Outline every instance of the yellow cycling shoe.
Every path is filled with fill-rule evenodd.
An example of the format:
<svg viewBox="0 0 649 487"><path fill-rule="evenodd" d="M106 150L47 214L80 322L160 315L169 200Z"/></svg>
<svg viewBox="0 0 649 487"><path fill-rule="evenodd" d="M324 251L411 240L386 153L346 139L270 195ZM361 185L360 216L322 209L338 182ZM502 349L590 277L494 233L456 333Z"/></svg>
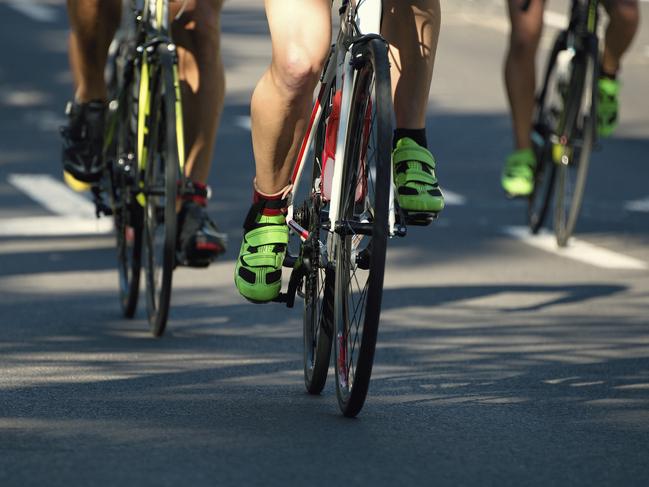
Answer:
<svg viewBox="0 0 649 487"><path fill-rule="evenodd" d="M93 186L89 183L81 181L75 178L68 172L64 170L63 177L64 181L66 185L76 192L83 192L90 191Z"/></svg>

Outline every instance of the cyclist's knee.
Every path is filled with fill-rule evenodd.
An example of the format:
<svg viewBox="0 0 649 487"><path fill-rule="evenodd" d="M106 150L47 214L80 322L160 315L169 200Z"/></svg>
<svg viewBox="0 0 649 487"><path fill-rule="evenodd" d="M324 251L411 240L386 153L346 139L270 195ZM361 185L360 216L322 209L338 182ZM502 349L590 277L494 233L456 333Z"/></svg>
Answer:
<svg viewBox="0 0 649 487"><path fill-rule="evenodd" d="M291 43L279 52L274 52L271 70L273 80L284 93L291 97L299 97L312 90L317 81L325 59L303 46L293 43Z"/></svg>
<svg viewBox="0 0 649 487"><path fill-rule="evenodd" d="M540 40L542 28L541 26L536 26L526 25L524 26L512 26L512 31L510 37L510 50L513 54L521 56L534 56L538 47Z"/></svg>

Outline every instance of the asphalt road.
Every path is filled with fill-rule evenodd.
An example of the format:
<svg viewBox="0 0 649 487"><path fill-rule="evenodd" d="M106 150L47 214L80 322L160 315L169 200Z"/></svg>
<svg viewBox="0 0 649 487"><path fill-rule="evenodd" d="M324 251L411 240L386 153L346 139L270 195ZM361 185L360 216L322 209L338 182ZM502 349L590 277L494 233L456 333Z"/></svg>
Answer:
<svg viewBox="0 0 649 487"><path fill-rule="evenodd" d="M214 157L212 214L232 240L227 257L206 271L178 270L168 331L160 341L149 337L143 309L132 322L119 317L112 238L84 220L84 235L39 235L38 229L59 228L57 211L20 186L16 174L60 176L58 126L71 89L66 57L66 24L63 0L37 1L0 2L0 200L0 486L59 485L397 485L648 485L649 475L649 3L642 3L642 30L624 65L621 128L595 152L576 245L568 255L541 240L526 240L509 227L524 224L524 205L504 200L499 187L499 166L511 147L510 128L499 72L507 29L501 1L444 1L445 14L430 108L428 136L438 160L441 183L457 195L438 222L390 244L380 337L369 399L358 420L341 418L330 382L320 398L306 395L301 382L301 312L276 305L253 306L239 298L232 284L233 265L250 196L252 167L247 104L252 86L268 61L269 45L261 1L233 0L226 4L223 26L229 95ZM554 1L552 12L565 14L564 1ZM546 46L555 30L547 28Z"/></svg>

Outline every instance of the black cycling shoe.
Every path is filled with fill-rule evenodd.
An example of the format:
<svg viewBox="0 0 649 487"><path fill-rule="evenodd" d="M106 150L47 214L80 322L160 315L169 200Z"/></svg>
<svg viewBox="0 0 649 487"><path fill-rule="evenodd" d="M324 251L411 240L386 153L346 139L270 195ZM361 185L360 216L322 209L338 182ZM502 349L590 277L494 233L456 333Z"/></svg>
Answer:
<svg viewBox="0 0 649 487"><path fill-rule="evenodd" d="M192 200L184 202L178 217L178 231L176 257L177 265L192 267L207 267L216 257L225 252L227 236L219 231L215 224L210 220L204 207Z"/></svg>
<svg viewBox="0 0 649 487"><path fill-rule="evenodd" d="M90 183L98 181L101 177L103 169L103 142L106 104L101 101L93 101L85 103L69 102L66 108L66 114L68 118L68 125L60 129L63 140L62 162L64 170L79 181Z"/></svg>

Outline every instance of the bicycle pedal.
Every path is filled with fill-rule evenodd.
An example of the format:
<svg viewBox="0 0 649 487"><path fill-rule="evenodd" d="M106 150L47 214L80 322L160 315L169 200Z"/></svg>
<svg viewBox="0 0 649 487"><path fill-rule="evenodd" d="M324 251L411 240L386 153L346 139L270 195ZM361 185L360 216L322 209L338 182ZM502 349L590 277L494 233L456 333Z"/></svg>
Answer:
<svg viewBox="0 0 649 487"><path fill-rule="evenodd" d="M407 225L416 226L427 226L431 224L435 220L439 217L437 212L429 213L421 213L407 212L405 215L405 220Z"/></svg>
<svg viewBox="0 0 649 487"><path fill-rule="evenodd" d="M271 300L271 302L279 303L284 304L288 302L288 294L286 293L280 293L277 297Z"/></svg>
<svg viewBox="0 0 649 487"><path fill-rule="evenodd" d="M292 255L287 252L285 255L282 265L283 267L288 268L294 268L297 261L298 257L294 255Z"/></svg>
<svg viewBox="0 0 649 487"><path fill-rule="evenodd" d="M178 266L193 268L208 268L214 259L212 256L207 257L199 256L192 257L191 259L187 257L184 253L180 252L176 252L175 265Z"/></svg>

